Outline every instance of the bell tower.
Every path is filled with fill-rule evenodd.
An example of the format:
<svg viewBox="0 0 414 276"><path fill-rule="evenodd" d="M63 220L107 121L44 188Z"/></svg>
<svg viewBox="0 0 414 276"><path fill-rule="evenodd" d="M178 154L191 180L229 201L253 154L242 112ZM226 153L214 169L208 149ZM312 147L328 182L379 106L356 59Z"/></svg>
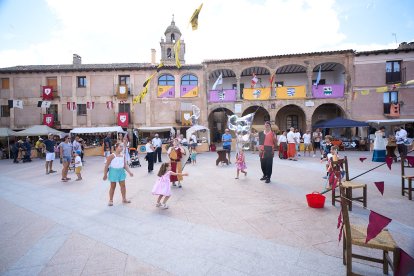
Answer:
<svg viewBox="0 0 414 276"><path fill-rule="evenodd" d="M173 15L171 23L167 28L165 32L164 31L165 39L161 37L160 47L161 45L161 59L160 61L166 65L176 65L175 57L174 46L179 39L180 41L180 48L179 57L181 64L185 64L184 55L185 57L185 45L184 40L181 40L181 33L179 29L175 24L174 15Z"/></svg>

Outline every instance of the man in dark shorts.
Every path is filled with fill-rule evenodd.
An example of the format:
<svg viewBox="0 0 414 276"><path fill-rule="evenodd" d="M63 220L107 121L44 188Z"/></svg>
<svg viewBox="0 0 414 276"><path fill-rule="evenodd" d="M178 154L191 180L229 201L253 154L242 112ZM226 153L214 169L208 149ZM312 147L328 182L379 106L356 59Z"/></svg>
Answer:
<svg viewBox="0 0 414 276"><path fill-rule="evenodd" d="M319 149L321 155L322 155L321 144L322 138L322 134L319 128L317 128L313 133L312 137L313 143L314 154L313 157L317 156L316 155L316 150Z"/></svg>
<svg viewBox="0 0 414 276"><path fill-rule="evenodd" d="M231 152L232 136L229 129L225 129L225 134L222 135L223 149L227 151L229 163L231 164L230 153Z"/></svg>
<svg viewBox="0 0 414 276"><path fill-rule="evenodd" d="M57 172L52 169L53 163L53 162L55 159L55 145L56 143L54 139L53 138L53 134L49 133L48 138L45 140L43 142L46 154L46 162L45 166L46 170L46 174L53 173Z"/></svg>

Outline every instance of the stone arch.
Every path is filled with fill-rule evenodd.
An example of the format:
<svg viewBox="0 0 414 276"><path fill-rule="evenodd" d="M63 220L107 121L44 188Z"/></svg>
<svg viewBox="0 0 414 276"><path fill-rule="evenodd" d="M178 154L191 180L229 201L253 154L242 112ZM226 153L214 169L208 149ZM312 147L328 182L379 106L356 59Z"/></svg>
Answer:
<svg viewBox="0 0 414 276"><path fill-rule="evenodd" d="M275 87L282 86L289 86L306 85L308 81L307 73L307 69L306 66L298 63L290 63L292 64L287 64L277 67L276 71L275 82ZM290 76L294 75L294 77L293 78Z"/></svg>
<svg viewBox="0 0 414 276"><path fill-rule="evenodd" d="M252 128L254 128L257 130L262 130L264 127L264 122L266 121L270 121L270 115L268 111L262 106L259 106L253 105L248 107L243 111L242 116L244 116L255 112L254 119L253 118Z"/></svg>
<svg viewBox="0 0 414 276"><path fill-rule="evenodd" d="M221 73L222 75L222 84L215 88L218 89L236 89L238 88L233 85L237 84L237 80L235 72L231 69L223 68L220 69L216 69L208 73L208 90L212 90L212 88L214 84L217 80L219 77Z"/></svg>
<svg viewBox="0 0 414 276"><path fill-rule="evenodd" d="M333 119L337 117L341 117L346 118L346 113L340 105L333 103L323 103L325 104L321 104L317 107L315 109L312 115L312 119L311 122L312 126L316 124L324 121Z"/></svg>
<svg viewBox="0 0 414 276"><path fill-rule="evenodd" d="M227 122L228 116L233 115L233 111L223 107L218 107L220 108L216 108L211 111L208 117L208 126L210 130L210 141L218 143L221 142L221 136L224 132L225 128L227 128Z"/></svg>
<svg viewBox="0 0 414 276"><path fill-rule="evenodd" d="M326 84L345 84L346 80L346 67L341 63L331 61L333 62L326 62L320 63L314 66L313 70L312 79L312 84L314 84L315 80L316 80L319 73L319 68L321 68L321 81L319 84L323 85Z"/></svg>
<svg viewBox="0 0 414 276"><path fill-rule="evenodd" d="M306 131L307 126L306 123L306 114L302 108L300 106L292 104L288 104L290 105L286 105L279 109L276 115L275 122L281 131L286 130L291 127L293 126L293 127L297 128L303 132Z"/></svg>

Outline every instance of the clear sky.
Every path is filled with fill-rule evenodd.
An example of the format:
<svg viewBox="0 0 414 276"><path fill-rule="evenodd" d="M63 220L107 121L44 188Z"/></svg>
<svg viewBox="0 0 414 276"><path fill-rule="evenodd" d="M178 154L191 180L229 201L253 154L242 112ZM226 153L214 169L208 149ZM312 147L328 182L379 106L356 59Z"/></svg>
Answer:
<svg viewBox="0 0 414 276"><path fill-rule="evenodd" d="M396 48L396 43L414 41L414 0L225 0L188 1L180 0L153 0L149 1L121 0L112 1L104 0L0 0L0 67L40 64L72 64L72 53L81 55L83 64L95 63L150 62L151 48L157 49L157 63L160 58L160 41L174 14L176 24L180 29L186 45L186 64L198 63L210 59L222 59L323 51L353 49L358 51ZM193 12L202 2L204 5L199 17L199 29L193 32L188 22Z"/></svg>

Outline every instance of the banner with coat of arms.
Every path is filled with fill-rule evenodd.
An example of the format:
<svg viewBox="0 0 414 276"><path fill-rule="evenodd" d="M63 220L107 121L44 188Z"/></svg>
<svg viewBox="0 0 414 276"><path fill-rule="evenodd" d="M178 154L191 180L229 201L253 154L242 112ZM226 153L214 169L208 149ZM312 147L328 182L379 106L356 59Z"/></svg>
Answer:
<svg viewBox="0 0 414 276"><path fill-rule="evenodd" d="M271 92L271 88L270 87L267 87L263 88L244 88L243 91L243 98L246 100L266 100L270 99Z"/></svg>
<svg viewBox="0 0 414 276"><path fill-rule="evenodd" d="M121 112L119 113L118 114L118 126L120 126L124 128L127 128L129 123L129 114L126 112Z"/></svg>
<svg viewBox="0 0 414 276"><path fill-rule="evenodd" d="M53 100L53 87L51 86L42 86L42 99L45 100Z"/></svg>
<svg viewBox="0 0 414 276"><path fill-rule="evenodd" d="M43 125L50 126L48 127L53 127L54 125L54 115L52 114L44 114L43 117Z"/></svg>
<svg viewBox="0 0 414 276"><path fill-rule="evenodd" d="M284 87L277 87L276 90L276 99L302 99L306 98L306 87L304 86L288 86Z"/></svg>
<svg viewBox="0 0 414 276"><path fill-rule="evenodd" d="M192 112L193 111L182 111L181 118L182 126L191 126L192 124L192 120L191 116L193 115Z"/></svg>
<svg viewBox="0 0 414 276"><path fill-rule="evenodd" d="M117 94L117 98L120 100L125 100L125 102L128 98L128 85L119 85L118 88Z"/></svg>

